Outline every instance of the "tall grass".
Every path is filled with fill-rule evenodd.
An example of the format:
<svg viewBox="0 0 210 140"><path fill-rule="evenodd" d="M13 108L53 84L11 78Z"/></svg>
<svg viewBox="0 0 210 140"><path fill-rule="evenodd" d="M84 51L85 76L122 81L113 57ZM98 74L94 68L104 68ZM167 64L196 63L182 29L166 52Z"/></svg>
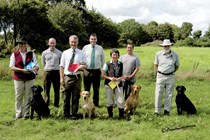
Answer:
<svg viewBox="0 0 210 140"><path fill-rule="evenodd" d="M37 121L36 117L32 120L23 120L13 121L15 113L14 106L14 93L13 80L11 80L12 73L8 67L9 59L0 60L0 69L4 68L3 73L10 73L0 80L0 140L11 140L15 139L20 140L32 140L65 139L110 140L123 140L127 139L132 140L178 140L189 139L198 140L196 139L208 140L210 131L210 121L209 117L210 113L210 105L209 101L210 97L209 90L210 92L209 68L210 60L209 55L210 49L206 48L190 48L186 47L182 48L172 48L180 55L180 68L176 74L176 85L182 84L186 86L187 89L186 94L195 105L198 111L198 115L186 117L186 115L178 116L176 110L176 105L173 98L172 108L169 116L164 116L156 117L153 115L154 111L154 99L155 81L153 73L153 66L154 56L157 51L163 49L159 47L136 47L134 53L140 57L141 65L137 80L137 84L142 85L142 89L140 92L140 104L137 109L136 114L132 117L130 121L122 120L117 120L118 112L117 108L114 108L114 120L107 120L107 111L105 106L106 102L105 90L103 85L103 81L101 81L100 94L100 103L101 107L97 109L101 115L100 117L92 120L87 119L74 121L64 119L63 114L63 100L60 101L60 108L53 108L53 92L51 92L51 103L50 107L51 111L51 117L41 121ZM35 83L42 85L43 81L42 75L43 69L40 62L39 63L41 67L39 73L39 77L36 78ZM106 61L108 61L110 49L105 50L106 56ZM164 133L162 131L163 128L176 129L173 131L168 131ZM196 125L196 127L192 127L180 129L177 128L189 125ZM120 49L121 55L125 53L125 48ZM40 55L38 55L38 60L40 61ZM81 108L78 113L82 113Z"/></svg>

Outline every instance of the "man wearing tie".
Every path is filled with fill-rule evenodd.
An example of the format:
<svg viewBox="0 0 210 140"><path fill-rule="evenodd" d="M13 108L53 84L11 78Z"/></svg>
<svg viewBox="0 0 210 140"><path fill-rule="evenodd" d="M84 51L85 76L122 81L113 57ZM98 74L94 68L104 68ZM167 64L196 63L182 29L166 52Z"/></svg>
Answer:
<svg viewBox="0 0 210 140"><path fill-rule="evenodd" d="M82 51L86 54L87 60L87 67L88 75L84 74L83 81L84 79L84 90L86 91L90 91L91 85L92 83L93 89L93 102L96 107L100 106L99 105L99 92L101 76L101 69L104 63L104 51L101 45L96 44L97 42L97 35L95 34L91 34L89 40L90 42L91 43L83 47Z"/></svg>
<svg viewBox="0 0 210 140"><path fill-rule="evenodd" d="M86 68L86 64L87 60L84 52L77 48L78 42L78 37L75 35L71 35L69 38L69 40L70 48L66 50L62 53L60 64L60 82L63 87L64 87L63 95L64 103L64 116L67 118L72 118L70 119L75 120L78 118L78 114L77 114L79 107L79 101L81 89L81 85L82 79L80 74L82 70L83 70ZM70 67L73 67L71 66L75 67L74 71L71 70ZM70 106L70 100L72 101L71 105L71 109ZM70 112L70 108L71 110L71 115Z"/></svg>

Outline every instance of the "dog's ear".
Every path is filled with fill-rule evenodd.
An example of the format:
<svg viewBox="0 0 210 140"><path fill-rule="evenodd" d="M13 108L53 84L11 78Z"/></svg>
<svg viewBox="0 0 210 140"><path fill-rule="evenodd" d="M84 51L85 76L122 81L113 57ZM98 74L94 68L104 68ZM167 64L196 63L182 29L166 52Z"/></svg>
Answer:
<svg viewBox="0 0 210 140"><path fill-rule="evenodd" d="M90 98L91 93L89 91L88 94L89 92L88 97Z"/></svg>
<svg viewBox="0 0 210 140"><path fill-rule="evenodd" d="M35 87L35 86L34 84L31 88L32 91Z"/></svg>
<svg viewBox="0 0 210 140"><path fill-rule="evenodd" d="M185 93L186 89L185 86L182 86L182 87Z"/></svg>
<svg viewBox="0 0 210 140"><path fill-rule="evenodd" d="M133 89L133 85L131 85L130 88Z"/></svg>
<svg viewBox="0 0 210 140"><path fill-rule="evenodd" d="M176 88L177 92L178 90L180 87L181 86L177 86Z"/></svg>
<svg viewBox="0 0 210 140"><path fill-rule="evenodd" d="M37 89L40 93L44 90L43 89L39 84L37 87Z"/></svg>
<svg viewBox="0 0 210 140"><path fill-rule="evenodd" d="M142 88L141 84L140 86L139 84L139 90L143 89Z"/></svg>
<svg viewBox="0 0 210 140"><path fill-rule="evenodd" d="M83 92L83 91L81 91L80 94L81 97Z"/></svg>

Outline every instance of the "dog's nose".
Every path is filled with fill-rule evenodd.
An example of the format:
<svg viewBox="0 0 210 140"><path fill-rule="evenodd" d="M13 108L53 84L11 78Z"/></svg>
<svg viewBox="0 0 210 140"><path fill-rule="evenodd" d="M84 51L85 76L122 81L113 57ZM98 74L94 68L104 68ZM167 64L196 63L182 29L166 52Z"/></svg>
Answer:
<svg viewBox="0 0 210 140"><path fill-rule="evenodd" d="M86 97L83 98L86 99Z"/></svg>

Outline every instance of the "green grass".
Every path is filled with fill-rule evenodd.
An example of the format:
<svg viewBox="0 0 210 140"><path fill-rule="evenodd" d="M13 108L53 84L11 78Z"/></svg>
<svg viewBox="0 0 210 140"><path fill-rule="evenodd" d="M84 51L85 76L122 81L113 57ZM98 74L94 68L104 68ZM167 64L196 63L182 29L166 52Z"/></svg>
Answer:
<svg viewBox="0 0 210 140"><path fill-rule="evenodd" d="M154 99L155 81L152 75L153 69L153 64L155 53L163 48L157 47L136 47L134 53L140 57L141 63L141 67L137 77L137 84L142 85L142 89L140 92L140 104L135 115L131 119L130 121L122 120L118 120L118 111L116 107L114 110L114 120L108 120L107 118L105 89L104 91L103 81L102 80L100 92L100 103L102 106L98 110L102 116L93 120L85 119L87 120L81 120L73 121L63 119L63 101L60 102L60 108L55 108L50 104L51 113L52 117L39 121L35 119L31 120L23 120L13 121L15 113L14 104L14 90L13 81L11 77L12 73L8 68L9 59L0 60L1 79L0 82L0 140L11 140L15 139L22 140L70 139L107 140L111 139L114 140L158 140L186 140L190 139L197 140L197 139L204 140L210 139L209 132L210 134L210 121L209 117L210 113L209 104L210 94L209 95L210 88L209 84L210 55L209 56L210 48L190 48L186 47L182 48L172 48L180 55L180 68L176 74L176 85L181 84L185 85L187 89L186 94L195 105L198 111L198 115L186 117L186 115L178 116L176 112L175 96L174 95L170 116L164 116L156 117L153 115L154 111ZM164 128L177 128L188 125L196 125L196 127L164 132L160 131ZM41 67L38 78L35 80L35 84L39 84L42 85L42 77L43 69L40 63L39 64ZM106 61L108 61L110 49L105 50L106 56ZM125 48L119 49L122 56L125 52ZM53 101L53 95L51 98L51 104ZM39 63L41 57L38 55ZM82 113L81 108L78 113ZM195 66L197 63L198 67Z"/></svg>

